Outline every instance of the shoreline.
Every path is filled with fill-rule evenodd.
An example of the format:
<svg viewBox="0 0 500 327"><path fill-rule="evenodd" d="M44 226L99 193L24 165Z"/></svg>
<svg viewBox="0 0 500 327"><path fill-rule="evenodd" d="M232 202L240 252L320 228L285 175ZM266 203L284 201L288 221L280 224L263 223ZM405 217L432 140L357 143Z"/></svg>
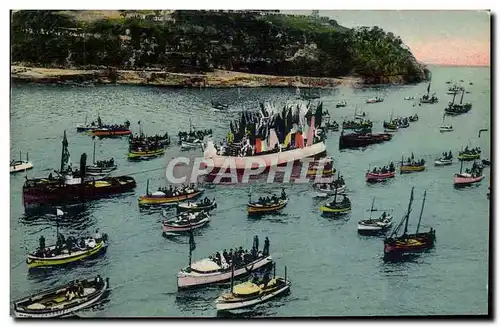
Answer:
<svg viewBox="0 0 500 327"><path fill-rule="evenodd" d="M260 87L293 88L297 87L332 88L339 86L358 87L372 85L364 82L361 77L350 76L333 78L329 77L283 76L256 74L219 70L203 74L187 73L174 73L157 70L119 70L100 67L103 69L79 69L30 67L21 65L11 65L11 82L16 83L25 83L75 85L113 84L130 85L156 86L174 88L251 88ZM384 84L407 84L398 76L388 78L389 82Z"/></svg>

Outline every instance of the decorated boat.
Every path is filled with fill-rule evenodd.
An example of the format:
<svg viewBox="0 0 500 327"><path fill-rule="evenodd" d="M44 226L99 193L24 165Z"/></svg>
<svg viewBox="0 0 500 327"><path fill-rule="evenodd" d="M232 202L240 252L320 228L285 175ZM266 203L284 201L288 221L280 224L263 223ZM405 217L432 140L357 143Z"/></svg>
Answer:
<svg viewBox="0 0 500 327"><path fill-rule="evenodd" d="M342 194L342 201L338 202L337 201L337 192L335 192L333 201L326 203L320 207L320 209L321 213L326 215L329 214L343 214L348 212L351 211L351 203L349 198L344 194Z"/></svg>
<svg viewBox="0 0 500 327"><path fill-rule="evenodd" d="M262 279L256 277L249 281L234 286L234 278L231 278L231 287L229 292L223 294L217 298L215 302L217 311L228 311L249 308L268 301L289 291L292 283L287 279L286 268L284 277L277 277L275 272L273 278L270 278L269 273L264 275Z"/></svg>
<svg viewBox="0 0 500 327"><path fill-rule="evenodd" d="M186 232L200 228L204 226L209 223L210 219L209 214L203 211L197 212L184 212L175 218L168 220L164 220L162 223L162 233L171 233Z"/></svg>
<svg viewBox="0 0 500 327"><path fill-rule="evenodd" d="M61 166L59 171L55 171L56 175L54 178L51 172L47 178L39 178L27 179L23 186L23 201L25 208L29 208L43 204L57 204L78 201L83 201L96 199L115 194L129 191L136 187L136 182L131 176L122 176L98 178L86 178L86 153L82 154L80 161L80 170L73 172L69 163L70 154L69 154L66 134L65 132L62 143L63 147L61 159Z"/></svg>
<svg viewBox="0 0 500 327"><path fill-rule="evenodd" d="M106 295L109 285L109 278L103 279L99 276L93 278L73 281L63 286L57 287L37 293L15 301L13 310L16 318L56 318L71 315L82 309L89 307L95 304Z"/></svg>
<svg viewBox="0 0 500 327"><path fill-rule="evenodd" d="M374 209L375 198L373 198L372 205L370 211L370 215L369 219L359 221L357 226L357 230L359 234L365 235L369 235L378 234L387 231L392 226L393 218L390 214L387 214L385 210L380 217L376 219L372 219L372 212L381 211L381 210Z"/></svg>
<svg viewBox="0 0 500 327"><path fill-rule="evenodd" d="M189 234L189 265L177 274L177 281L178 289L183 289L203 286L207 286L213 284L228 282L232 279L241 278L250 275L252 272L270 268L274 262L269 254L269 246L264 245L264 250L260 252L255 237L253 246L251 251L237 250L237 255L228 255L224 249L207 258L192 262L192 253L196 248L192 230Z"/></svg>
<svg viewBox="0 0 500 327"><path fill-rule="evenodd" d="M466 186L478 183L483 180L485 176L482 174L483 168L482 166L477 164L474 162L471 169L467 169L463 173L463 160L461 163L460 172L457 174L455 174L454 181L454 185L458 187L462 186Z"/></svg>
<svg viewBox="0 0 500 327"><path fill-rule="evenodd" d="M482 150L478 147L471 149L467 148L469 147L467 145L466 148L462 151L460 151L457 157L460 161L470 161L478 159L480 159L481 151Z"/></svg>
<svg viewBox="0 0 500 327"><path fill-rule="evenodd" d="M435 240L435 229L430 228L429 232L419 232L426 196L426 190L424 193L420 215L415 234L408 234L408 222L411 211L411 207L413 202L413 194L414 188L412 188L408 209L404 217L398 225L384 241L384 256L389 257L398 256L409 253L417 253L433 248ZM404 224L403 234L400 236L397 235Z"/></svg>
<svg viewBox="0 0 500 327"><path fill-rule="evenodd" d="M19 160L12 160L10 163L10 173L22 172L33 168L33 166L32 162L30 162L28 157L28 153L26 153L26 160L22 160L21 155L21 151L20 154Z"/></svg>
<svg viewBox="0 0 500 327"><path fill-rule="evenodd" d="M401 174L406 173L418 172L426 170L425 169L425 161L424 159L418 160L414 160L414 159L413 152L411 158L408 158L405 162L402 157L400 165L400 172Z"/></svg>
<svg viewBox="0 0 500 327"><path fill-rule="evenodd" d="M147 180L146 195L140 196L138 202L139 200L139 205L174 205L179 202L194 199L199 196L203 194L204 189L198 188L194 186L185 186L179 189L173 188L168 189L166 188L162 188L155 192L149 194L149 180Z"/></svg>
<svg viewBox="0 0 500 327"><path fill-rule="evenodd" d="M379 182L387 180L395 177L395 168L393 163L391 162L388 167L377 168L375 167L371 172L367 171L365 175L366 182Z"/></svg>
<svg viewBox="0 0 500 327"><path fill-rule="evenodd" d="M283 188L280 198L275 195L266 198L260 197L258 201L256 202L251 201L251 197L247 207L247 211L248 215L259 215L273 213L277 212L284 208L288 202L288 198Z"/></svg>
<svg viewBox="0 0 500 327"><path fill-rule="evenodd" d="M196 203L197 202L190 202L190 201L182 203L178 203L177 206L177 212L196 212L205 211L207 212L217 208L217 204L214 198L212 201L205 197L206 198L202 200Z"/></svg>
<svg viewBox="0 0 500 327"><path fill-rule="evenodd" d="M391 140L393 136L388 133L359 133L345 134L342 130L339 140L339 149L351 148L364 147L374 144L386 142Z"/></svg>

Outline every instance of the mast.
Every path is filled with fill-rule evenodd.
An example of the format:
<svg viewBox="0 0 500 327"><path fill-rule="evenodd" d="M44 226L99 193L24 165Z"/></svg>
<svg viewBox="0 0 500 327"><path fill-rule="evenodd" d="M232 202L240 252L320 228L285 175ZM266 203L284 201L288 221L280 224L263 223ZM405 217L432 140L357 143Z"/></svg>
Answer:
<svg viewBox="0 0 500 327"><path fill-rule="evenodd" d="M95 140L94 138L93 151L93 165L95 165L95 149L96 147Z"/></svg>
<svg viewBox="0 0 500 327"><path fill-rule="evenodd" d="M333 201L334 205L336 205L337 193L337 189L335 186L334 200Z"/></svg>
<svg viewBox="0 0 500 327"><path fill-rule="evenodd" d="M462 90L461 100L460 98L460 104L462 104L463 99L465 91L464 87Z"/></svg>
<svg viewBox="0 0 500 327"><path fill-rule="evenodd" d="M416 231L416 234L418 234L418 232L422 216L424 208L425 201L426 197L426 191L424 191L424 196L423 198L421 210L419 219Z"/></svg>
<svg viewBox="0 0 500 327"><path fill-rule="evenodd" d="M27 157L26 161L29 162L28 151L26 154L26 159Z"/></svg>
<svg viewBox="0 0 500 327"><path fill-rule="evenodd" d="M149 179L147 179L146 191L146 195L149 195Z"/></svg>
<svg viewBox="0 0 500 327"><path fill-rule="evenodd" d="M452 105L453 105L455 100L456 94L456 92L454 92L453 96Z"/></svg>
<svg viewBox="0 0 500 327"><path fill-rule="evenodd" d="M235 254L233 253L231 264L231 293L233 293L234 287L234 260Z"/></svg>
<svg viewBox="0 0 500 327"><path fill-rule="evenodd" d="M87 112L85 116L85 121L84 126L87 126Z"/></svg>
<svg viewBox="0 0 500 327"><path fill-rule="evenodd" d="M409 217L411 210L411 206L413 201L413 197L414 187L412 187L410 199L406 216L405 227L403 235L405 235L407 234L408 226Z"/></svg>
<svg viewBox="0 0 500 327"><path fill-rule="evenodd" d="M64 134L62 144L61 160L60 165L60 171L61 173L64 171L64 167L69 157L69 153L67 149L68 143L66 135L66 131L64 131Z"/></svg>
<svg viewBox="0 0 500 327"><path fill-rule="evenodd" d="M461 174L462 174L463 164L463 162L465 161L461 160L460 173Z"/></svg>
<svg viewBox="0 0 500 327"><path fill-rule="evenodd" d="M369 218L370 222L372 219L371 219L374 206L375 196L372 201L372 203L370 211L370 220Z"/></svg>
<svg viewBox="0 0 500 327"><path fill-rule="evenodd" d="M19 152L20 156L20 161L22 161L22 156L21 151Z"/></svg>

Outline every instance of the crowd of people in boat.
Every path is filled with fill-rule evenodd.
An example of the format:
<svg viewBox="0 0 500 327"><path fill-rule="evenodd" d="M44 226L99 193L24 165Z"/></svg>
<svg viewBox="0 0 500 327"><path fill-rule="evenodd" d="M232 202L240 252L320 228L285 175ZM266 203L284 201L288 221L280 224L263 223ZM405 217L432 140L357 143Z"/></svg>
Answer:
<svg viewBox="0 0 500 327"><path fill-rule="evenodd" d="M344 121L343 123L343 127L344 129L355 128L365 128L372 127L373 125L372 121L368 120L362 120L360 121Z"/></svg>
<svg viewBox="0 0 500 327"><path fill-rule="evenodd" d="M443 152L442 155L441 159L446 160L451 160L453 157L451 150L447 153L448 152Z"/></svg>
<svg viewBox="0 0 500 327"><path fill-rule="evenodd" d="M425 161L423 158L420 160L416 160L415 161L414 156L412 152L411 158L407 158L406 162L402 161L401 164L403 166L423 166L425 165Z"/></svg>
<svg viewBox="0 0 500 327"><path fill-rule="evenodd" d="M270 241L267 236L264 241L264 245L262 251L259 250L259 239L257 235L254 237L254 241L251 251L244 250L242 246L238 248L230 249L228 252L226 248L222 252L217 252L208 258L213 261L221 267L229 267L233 264L232 260L234 257L234 266L237 267L244 266L254 261L260 257L265 257L269 256L270 246Z"/></svg>
<svg viewBox="0 0 500 327"><path fill-rule="evenodd" d="M146 136L146 135L142 133L138 135L131 135L129 138L129 144L131 148L134 148L150 144L161 143L164 145L169 145L170 141L170 138L167 132L164 135L156 134L152 136Z"/></svg>
<svg viewBox="0 0 500 327"><path fill-rule="evenodd" d="M375 167L372 171L373 174L386 174L390 172L394 172L395 171L395 167L393 162L389 162L391 163L387 166L385 166L385 165L380 168Z"/></svg>
<svg viewBox="0 0 500 327"><path fill-rule="evenodd" d="M481 151L480 147L476 147L471 149L469 149L467 145L464 150L459 153L459 155L477 155L481 153Z"/></svg>
<svg viewBox="0 0 500 327"><path fill-rule="evenodd" d="M212 129L206 129L202 130L193 130L189 132L183 131L179 131L178 135L179 141L179 142L193 140L197 139L198 140L203 140L205 136L206 136L212 135Z"/></svg>
<svg viewBox="0 0 500 327"><path fill-rule="evenodd" d="M286 193L283 189L279 198L276 194L273 194L270 198L269 196L265 197L259 197L257 204L263 205L264 206L268 206L275 205L281 203L279 202L287 199L287 197Z"/></svg>
<svg viewBox="0 0 500 327"><path fill-rule="evenodd" d="M53 257L65 254L71 255L72 252L81 251L85 251L89 249L93 248L103 239L103 235L97 229L95 235L91 238L86 237L76 238L69 235L66 239L63 234L59 233L57 235L57 239L55 247L52 249L46 246L44 236L42 235L39 240L39 248L36 253L36 256L41 257Z"/></svg>
<svg viewBox="0 0 500 327"><path fill-rule="evenodd" d="M320 190L327 190L336 189L341 187L345 185L345 181L342 175L341 174L338 178L330 183L321 183L315 184L315 187L319 189Z"/></svg>
<svg viewBox="0 0 500 327"><path fill-rule="evenodd" d="M168 197L172 197L179 196L187 194L190 194L198 191L198 189L194 183L192 183L188 185L182 185L178 187L176 187L171 185L167 188L168 187L160 187L159 186L158 191L163 193Z"/></svg>
<svg viewBox="0 0 500 327"><path fill-rule="evenodd" d="M166 223L174 223L180 225L188 225L201 220L204 219L209 216L205 211L202 211L198 212L184 212L179 215L174 221L170 221Z"/></svg>
<svg viewBox="0 0 500 327"><path fill-rule="evenodd" d="M96 161L95 165L99 168L113 167L114 165L114 158L109 159L111 160L100 160Z"/></svg>
<svg viewBox="0 0 500 327"><path fill-rule="evenodd" d="M468 167L465 171L466 174L469 174L475 177L481 176L484 166L481 164L479 164L474 161L472 166L470 170Z"/></svg>

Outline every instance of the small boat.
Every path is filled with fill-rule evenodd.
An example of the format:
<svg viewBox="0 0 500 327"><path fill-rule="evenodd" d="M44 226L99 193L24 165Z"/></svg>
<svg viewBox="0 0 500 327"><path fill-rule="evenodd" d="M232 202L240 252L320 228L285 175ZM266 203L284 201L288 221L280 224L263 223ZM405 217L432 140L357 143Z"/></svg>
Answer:
<svg viewBox="0 0 500 327"><path fill-rule="evenodd" d="M342 131L339 140L339 148L341 149L350 148L365 147L370 145L384 142L392 140L393 135L386 133L360 133L344 134L344 131Z"/></svg>
<svg viewBox="0 0 500 327"><path fill-rule="evenodd" d="M435 162L435 166L440 166L451 165L453 162L453 157L451 151L447 152L449 153L444 152L442 153L442 157L436 159Z"/></svg>
<svg viewBox="0 0 500 327"><path fill-rule="evenodd" d="M164 189L151 193L150 194L148 190L149 186L149 180L147 180L146 195L140 196L138 202L139 200L139 205L174 205L179 202L188 200L193 199L204 193L204 189L198 188L187 188L182 191L174 191L170 194L167 195L168 190Z"/></svg>
<svg viewBox="0 0 500 327"><path fill-rule="evenodd" d="M256 240L254 237L254 243L251 252L243 251L242 255L234 265L234 269L231 262L227 262L224 256L225 252L220 251L209 258L205 258L198 261L192 262L192 253L196 248L193 232L189 231L189 265L177 273L177 284L179 290L189 288L198 287L227 282L233 279L244 277L255 271L267 269L272 265L273 261L269 253L269 248L264 247L264 251L260 252L256 246Z"/></svg>
<svg viewBox="0 0 500 327"><path fill-rule="evenodd" d="M420 104L433 104L438 103L438 99L435 93L433 93L431 97L430 92L431 84L430 81L427 89L427 93L422 96L419 101Z"/></svg>
<svg viewBox="0 0 500 327"><path fill-rule="evenodd" d="M272 199L268 202L263 201L261 202L252 202L251 199L247 205L247 211L248 215L258 215L263 214L274 213L279 211L285 207L288 202L288 198L283 190L280 199L274 195Z"/></svg>
<svg viewBox="0 0 500 327"><path fill-rule="evenodd" d="M188 150L202 147L202 141L198 139L193 139L189 141L182 141L180 146L181 148L181 150Z"/></svg>
<svg viewBox="0 0 500 327"><path fill-rule="evenodd" d="M129 128L130 124L128 121L124 124L126 125L114 126L102 126L98 128L91 130L91 132L92 136L103 137L110 137L123 136L132 134L132 132Z"/></svg>
<svg viewBox="0 0 500 327"><path fill-rule="evenodd" d="M307 171L306 176L309 177L316 177L320 172L322 176L330 176L336 173L336 169L333 165L333 160L331 157L327 157L321 159L316 162L312 163L312 167L310 167Z"/></svg>
<svg viewBox="0 0 500 327"><path fill-rule="evenodd" d="M471 170L467 169L465 173L462 172L463 168L463 161L461 161L460 173L456 174L455 173L454 181L454 185L458 187L459 186L466 186L474 184L479 182L484 179L485 176L482 173L483 167L479 165L474 162L473 166Z"/></svg>
<svg viewBox="0 0 500 327"><path fill-rule="evenodd" d="M105 252L107 248L107 234L103 234L102 238L98 239L91 237L82 238L74 244L69 249L66 243L59 250L56 245L45 247L43 250L39 249L34 253L28 254L27 263L29 268L51 267L64 265L78 261L82 261L101 254Z"/></svg>
<svg viewBox="0 0 500 327"><path fill-rule="evenodd" d="M335 192L333 201L327 203L320 207L320 210L322 214L343 214L348 212L351 211L351 204L350 200L346 195L342 194L343 198L341 202L337 202L337 192Z"/></svg>
<svg viewBox="0 0 500 327"><path fill-rule="evenodd" d="M408 117L408 119L410 122L414 122L418 121L419 118L417 114L416 113L412 116Z"/></svg>
<svg viewBox="0 0 500 327"><path fill-rule="evenodd" d="M95 278L73 281L65 285L48 290L43 291L37 294L31 295L19 300L14 301L14 314L16 318L56 318L73 314L79 310L89 307L93 305L103 298L107 291L109 286L109 278L103 279L99 276Z"/></svg>
<svg viewBox="0 0 500 327"><path fill-rule="evenodd" d="M384 167L380 169L375 168L370 172L371 171L366 172L365 176L366 182L379 182L387 180L395 177L395 168L393 163L391 162L389 165L388 169Z"/></svg>
<svg viewBox="0 0 500 327"><path fill-rule="evenodd" d="M491 165L491 161L487 158L483 158L485 159L481 159L483 160L481 161L484 166L489 166Z"/></svg>
<svg viewBox="0 0 500 327"><path fill-rule="evenodd" d="M328 116L326 119L325 125L325 129L327 130L338 131L339 129L339 124L335 121L332 123L330 123L330 120Z"/></svg>
<svg viewBox="0 0 500 327"><path fill-rule="evenodd" d="M217 311L221 312L253 307L254 306L268 301L276 297L289 291L292 283L287 279L286 268L284 277L277 277L275 273L271 280L268 275L265 275L262 280L255 278L251 281L248 281L234 286L234 278L231 279L231 287L230 292L225 293L218 297L215 302Z"/></svg>
<svg viewBox="0 0 500 327"><path fill-rule="evenodd" d="M81 124L77 124L77 132L80 132L91 131L98 128L102 125L102 122L100 116L98 116L97 124L94 120L91 124L87 124L87 113L85 116L85 123Z"/></svg>
<svg viewBox="0 0 500 327"><path fill-rule="evenodd" d="M218 207L214 198L211 202L208 198L205 198L205 199L197 203L187 201L189 202L181 203L177 204L177 211L178 213L183 212L198 212L203 211L208 212Z"/></svg>
<svg viewBox="0 0 500 327"><path fill-rule="evenodd" d="M468 112L472 109L472 104L470 103L463 103L464 93L465 95L465 91L463 88L461 97L460 102L459 104L455 104L455 98L457 93L455 93L454 92L452 101L448 103L448 107L444 109L446 115L450 115L454 116L464 114Z"/></svg>
<svg viewBox="0 0 500 327"><path fill-rule="evenodd" d="M408 128L409 126L409 122L408 118L401 118L397 119L397 124L398 128Z"/></svg>
<svg viewBox="0 0 500 327"><path fill-rule="evenodd" d="M197 229L202 227L209 223L210 217L207 212L202 211L197 212L184 212L174 219L166 220L162 222L162 233L185 232Z"/></svg>
<svg viewBox="0 0 500 327"><path fill-rule="evenodd" d="M416 98L413 96L408 96L404 97L404 100L413 100Z"/></svg>
<svg viewBox="0 0 500 327"><path fill-rule="evenodd" d="M339 101L336 105L336 108L345 107L347 106L347 102L345 100L341 100L343 101Z"/></svg>
<svg viewBox="0 0 500 327"><path fill-rule="evenodd" d="M29 161L28 154L27 152L26 155L26 161L22 160L21 157L21 151L20 154L20 159L18 160L14 160L10 162L10 173L22 172L33 168L33 164Z"/></svg>
<svg viewBox="0 0 500 327"><path fill-rule="evenodd" d="M469 150L467 146L463 151L460 151L457 157L460 161L470 161L478 159L480 159L481 152L480 148L477 148Z"/></svg>
<svg viewBox="0 0 500 327"><path fill-rule="evenodd" d="M425 161L426 160L422 159L419 161L415 161L414 159L413 152L412 155L411 160L409 157L407 162L404 162L403 157L402 158L400 168L400 172L401 174L406 173L418 172L426 170L425 169Z"/></svg>
<svg viewBox="0 0 500 327"><path fill-rule="evenodd" d="M376 103L383 102L384 100L383 98L376 96L378 97L368 99L367 98L366 103L370 104L371 103Z"/></svg>
<svg viewBox="0 0 500 327"><path fill-rule="evenodd" d="M86 166L86 174L92 176L96 176L107 175L111 173L112 171L117 169L117 165L114 164L114 159L98 161L96 163L95 156L95 143L94 141L93 154L93 165Z"/></svg>
<svg viewBox="0 0 500 327"><path fill-rule="evenodd" d="M220 111L224 111L228 109L229 107L229 105L225 104L215 101L211 101L211 104L213 108Z"/></svg>
<svg viewBox="0 0 500 327"><path fill-rule="evenodd" d="M336 194L334 193L340 194L344 193L346 190L346 186L345 184L341 185L337 184L334 182L331 184L321 184L319 185L315 184L314 187L316 191L320 192L320 194L325 194L327 196L332 195ZM320 195L320 198L324 196Z"/></svg>
<svg viewBox="0 0 500 327"><path fill-rule="evenodd" d="M156 157L161 156L166 153L164 148L158 148L156 149L141 150L135 151L130 151L128 154L128 159L131 160L139 160L150 159Z"/></svg>
<svg viewBox="0 0 500 327"><path fill-rule="evenodd" d="M374 204L375 198L373 198L372 205L370 211L370 218L366 220L362 220L358 222L357 229L358 233L364 235L369 235L376 234L387 231L392 225L393 218L389 213L389 215L384 211L380 218L376 219L371 219L372 212L381 211L373 208Z"/></svg>
<svg viewBox="0 0 500 327"><path fill-rule="evenodd" d="M385 257L398 256L409 253L417 253L433 248L435 240L435 231L432 227L428 232L419 233L420 225L426 197L426 190L424 193L420 215L415 234L408 234L408 222L411 211L411 207L413 200L413 192L414 188L412 188L410 200L406 214L398 225L384 241L384 253ZM403 225L404 223L404 230L402 236L397 236L397 234Z"/></svg>
<svg viewBox="0 0 500 327"><path fill-rule="evenodd" d="M441 126L440 127L440 131L441 133L445 132L449 132L453 131L453 126L451 125L443 125Z"/></svg>

